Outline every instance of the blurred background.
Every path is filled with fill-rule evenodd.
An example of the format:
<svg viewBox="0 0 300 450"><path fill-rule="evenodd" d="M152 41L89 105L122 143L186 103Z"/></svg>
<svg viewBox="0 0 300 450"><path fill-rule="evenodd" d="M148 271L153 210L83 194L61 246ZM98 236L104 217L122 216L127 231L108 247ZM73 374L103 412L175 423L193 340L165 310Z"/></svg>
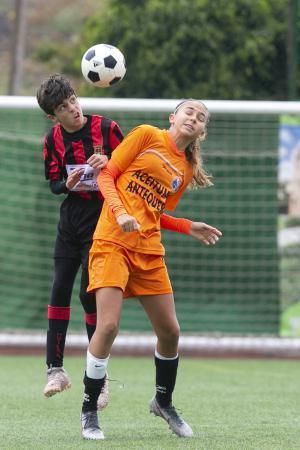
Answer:
<svg viewBox="0 0 300 450"><path fill-rule="evenodd" d="M36 105L34 97L38 86L50 73L59 72L69 76L81 97L109 97L128 99L128 109L113 110L94 107L93 111L109 116L118 121L126 134L136 124L147 122L166 128L168 114L164 108L152 111L146 99L179 99L191 97L206 99L212 113L208 138L203 147L206 168L214 177L214 188L195 192L184 198L176 214L205 221L220 228L224 236L215 248L196 246L188 237L164 233L170 272L176 294L177 308L183 332L191 334L275 336L300 336L300 282L299 273L300 251L300 120L298 63L299 59L300 2L296 0L142 0L77 0L61 2L57 0L2 0L0 6L0 195L1 205L0 228L0 330L46 330L46 312L52 281L52 253L60 200L51 194L43 175L42 142L44 133L50 125ZM124 80L112 88L101 89L88 85L81 75L80 64L84 50L97 43L116 45L126 56L127 72ZM124 331L151 331L136 301L126 303L122 325ZM74 292L72 330L83 330L77 286ZM133 110L130 100L145 99L143 110ZM32 96L26 108L18 96ZM20 102L13 107L5 96L14 97Z"/></svg>
<svg viewBox="0 0 300 450"><path fill-rule="evenodd" d="M297 0L195 0L191 2L184 0L123 0L65 0L63 4L57 0L2 0L0 7L0 41L1 61L0 94L34 95L37 87L43 77L54 71L61 71L72 77L82 95L123 97L164 98L198 97L210 99L249 100L296 100L300 81L297 77L299 13ZM112 90L95 90L83 82L79 69L82 54L91 43L115 43L126 55L128 70L125 81Z"/></svg>

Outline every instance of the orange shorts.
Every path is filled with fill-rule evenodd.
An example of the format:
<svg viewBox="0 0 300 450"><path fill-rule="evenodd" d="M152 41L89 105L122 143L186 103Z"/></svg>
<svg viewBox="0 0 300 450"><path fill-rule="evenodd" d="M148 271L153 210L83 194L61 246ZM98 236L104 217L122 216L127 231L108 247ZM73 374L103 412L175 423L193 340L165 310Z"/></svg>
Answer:
<svg viewBox="0 0 300 450"><path fill-rule="evenodd" d="M101 240L94 240L89 255L89 281L88 292L92 292L102 287L118 287L124 291L124 297L134 297L172 293L172 288L165 263L164 258L160 255L151 255L131 251L114 243Z"/></svg>

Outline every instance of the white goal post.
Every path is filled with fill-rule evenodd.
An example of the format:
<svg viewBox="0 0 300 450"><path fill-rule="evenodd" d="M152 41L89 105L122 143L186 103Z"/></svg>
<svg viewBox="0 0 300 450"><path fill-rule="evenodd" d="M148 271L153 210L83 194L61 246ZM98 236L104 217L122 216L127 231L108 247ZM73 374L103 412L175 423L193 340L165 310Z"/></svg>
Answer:
<svg viewBox="0 0 300 450"><path fill-rule="evenodd" d="M147 112L171 112L182 99L141 99L131 98L127 99L119 98L94 98L80 97L80 101L83 109L88 111L95 109L101 110L138 112L142 111ZM300 114L300 102L292 101L247 101L213 100L207 100L203 99L203 101L211 113L254 114ZM38 105L35 97L31 96L0 96L0 108L37 109Z"/></svg>

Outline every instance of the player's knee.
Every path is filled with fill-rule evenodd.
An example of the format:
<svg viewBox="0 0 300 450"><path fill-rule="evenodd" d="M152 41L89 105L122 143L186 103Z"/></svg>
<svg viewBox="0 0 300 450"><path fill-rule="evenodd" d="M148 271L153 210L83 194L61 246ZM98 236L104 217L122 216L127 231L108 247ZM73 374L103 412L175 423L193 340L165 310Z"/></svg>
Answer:
<svg viewBox="0 0 300 450"><path fill-rule="evenodd" d="M179 324L172 324L170 325L165 327L158 337L165 343L169 345L177 345L179 340L180 333L180 329Z"/></svg>
<svg viewBox="0 0 300 450"><path fill-rule="evenodd" d="M170 338L172 341L172 342L177 344L179 340L180 332L180 328L178 324L172 327L170 331Z"/></svg>
<svg viewBox="0 0 300 450"><path fill-rule="evenodd" d="M117 335L119 330L119 326L118 323L112 320L113 321L108 321L102 324L101 328L102 333L107 337L111 338L115 338Z"/></svg>

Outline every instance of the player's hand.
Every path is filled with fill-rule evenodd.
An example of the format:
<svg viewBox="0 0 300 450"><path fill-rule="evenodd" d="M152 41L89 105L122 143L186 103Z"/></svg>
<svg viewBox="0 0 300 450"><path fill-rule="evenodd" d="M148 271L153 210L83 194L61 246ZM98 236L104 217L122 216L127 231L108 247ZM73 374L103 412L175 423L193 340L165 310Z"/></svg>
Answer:
<svg viewBox="0 0 300 450"><path fill-rule="evenodd" d="M103 155L95 153L87 160L87 162L93 169L98 170L102 169L102 168L106 167L106 166L108 162L108 157L105 155Z"/></svg>
<svg viewBox="0 0 300 450"><path fill-rule="evenodd" d="M80 168L81 169L74 169L69 175L66 181L66 187L69 191L70 190L75 187L75 186L80 180L80 179L84 172L84 169Z"/></svg>
<svg viewBox="0 0 300 450"><path fill-rule="evenodd" d="M222 235L221 231L214 227L202 222L192 222L191 228L190 231L190 235L202 242L206 245L215 244L217 243L219 239Z"/></svg>
<svg viewBox="0 0 300 450"><path fill-rule="evenodd" d="M129 232L138 231L140 228L140 226L134 217L130 215L126 214L121 214L116 219L118 224L124 232Z"/></svg>

